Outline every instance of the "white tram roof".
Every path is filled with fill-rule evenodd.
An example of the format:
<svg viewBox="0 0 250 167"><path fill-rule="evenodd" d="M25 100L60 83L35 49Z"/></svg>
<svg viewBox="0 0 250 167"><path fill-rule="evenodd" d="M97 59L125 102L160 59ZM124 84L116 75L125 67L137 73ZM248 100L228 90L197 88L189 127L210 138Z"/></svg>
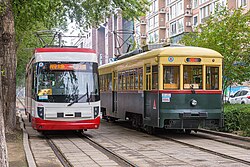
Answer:
<svg viewBox="0 0 250 167"><path fill-rule="evenodd" d="M206 48L190 46L176 47L171 46L169 47L165 47L157 49L154 49L150 51L145 52L126 58L119 60L106 64L99 66L99 70L100 69L108 67L112 67L114 65L119 65L129 61L132 62L137 60L141 60L154 57L164 57L169 56L180 57L184 56L193 57L198 57L196 56L203 57L208 57L219 58L223 58L223 56L218 52L214 50Z"/></svg>
<svg viewBox="0 0 250 167"><path fill-rule="evenodd" d="M97 58L96 53L94 50L86 48L36 48L34 52L34 56L35 62L97 62Z"/></svg>

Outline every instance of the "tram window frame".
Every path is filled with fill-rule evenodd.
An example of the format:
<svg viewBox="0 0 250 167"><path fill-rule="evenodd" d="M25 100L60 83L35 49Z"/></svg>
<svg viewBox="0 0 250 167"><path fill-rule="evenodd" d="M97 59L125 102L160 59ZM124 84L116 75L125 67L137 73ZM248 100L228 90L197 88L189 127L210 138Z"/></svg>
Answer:
<svg viewBox="0 0 250 167"><path fill-rule="evenodd" d="M102 85L103 87L102 80L102 75L99 76L100 87L100 91L103 91Z"/></svg>
<svg viewBox="0 0 250 167"><path fill-rule="evenodd" d="M107 89L106 87L107 91L112 91L112 73L108 73L110 74L107 74Z"/></svg>
<svg viewBox="0 0 250 167"><path fill-rule="evenodd" d="M152 68L151 64L145 64L145 90L151 90L152 88Z"/></svg>
<svg viewBox="0 0 250 167"><path fill-rule="evenodd" d="M139 90L143 90L143 68L141 67L139 68L138 69L138 77L139 85L138 83L139 88L138 86Z"/></svg>
<svg viewBox="0 0 250 167"><path fill-rule="evenodd" d="M118 73L119 72L115 71L113 73L113 85L112 83L113 87L112 86L113 90L113 91L117 91L118 90L118 86L117 83L118 85L117 81L118 77Z"/></svg>
<svg viewBox="0 0 250 167"><path fill-rule="evenodd" d="M130 71L130 90L134 90L134 69L133 69L131 70Z"/></svg>
<svg viewBox="0 0 250 167"><path fill-rule="evenodd" d="M168 89L175 90L180 89L180 65L173 65L175 66L171 65L172 66L168 65L164 65L163 68L163 89ZM165 73L167 69L165 68L169 68L170 73L169 75L173 76L171 77L165 76L168 74L165 74ZM169 79L169 81L168 83L166 79Z"/></svg>
<svg viewBox="0 0 250 167"><path fill-rule="evenodd" d="M118 90L122 90L122 72L118 72Z"/></svg>
<svg viewBox="0 0 250 167"><path fill-rule="evenodd" d="M126 74L126 82L125 80L126 84L126 90L130 90L130 70L127 70L125 76Z"/></svg>
<svg viewBox="0 0 250 167"><path fill-rule="evenodd" d="M135 75L134 82L134 88L135 90L139 89L139 80L138 69L134 69L134 75L135 73L134 77Z"/></svg>
<svg viewBox="0 0 250 167"><path fill-rule="evenodd" d="M122 72L122 90L126 90L127 86L126 85L126 72Z"/></svg>
<svg viewBox="0 0 250 167"><path fill-rule="evenodd" d="M32 97L35 98L36 96L36 94L37 90L36 92L37 88L37 67L36 69L37 65L38 64L32 64L31 74L32 78Z"/></svg>
<svg viewBox="0 0 250 167"><path fill-rule="evenodd" d="M201 65L183 65L183 88L186 89L203 89L203 81L204 83L203 78L203 66ZM188 75L186 76L186 66L188 68L190 68L189 73L187 73ZM186 77L189 78L188 79L186 83L186 81Z"/></svg>
<svg viewBox="0 0 250 167"><path fill-rule="evenodd" d="M158 84L159 86L158 81L158 65L153 65L152 68L152 89L158 89Z"/></svg>
<svg viewBox="0 0 250 167"><path fill-rule="evenodd" d="M219 90L219 67L217 66L206 66L206 90ZM213 80L213 76L215 81L216 80L218 81L213 84ZM211 71L211 69L215 69L218 71ZM210 67L210 71L209 69ZM209 75L210 73L210 77Z"/></svg>

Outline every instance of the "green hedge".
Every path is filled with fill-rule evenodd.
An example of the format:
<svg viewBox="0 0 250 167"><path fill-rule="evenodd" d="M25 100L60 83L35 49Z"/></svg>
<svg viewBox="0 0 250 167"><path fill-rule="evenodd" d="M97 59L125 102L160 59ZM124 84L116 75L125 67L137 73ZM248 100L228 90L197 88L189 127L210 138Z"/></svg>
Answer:
<svg viewBox="0 0 250 167"><path fill-rule="evenodd" d="M237 133L244 136L250 136L250 105L242 104L225 104L224 107L224 116L225 124L224 130L228 132L232 132Z"/></svg>

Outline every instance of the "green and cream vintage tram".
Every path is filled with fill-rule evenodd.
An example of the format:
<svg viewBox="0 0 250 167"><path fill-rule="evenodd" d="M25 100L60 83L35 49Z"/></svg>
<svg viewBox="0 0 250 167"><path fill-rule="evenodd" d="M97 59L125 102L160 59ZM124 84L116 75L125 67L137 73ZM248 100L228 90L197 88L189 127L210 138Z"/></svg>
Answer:
<svg viewBox="0 0 250 167"><path fill-rule="evenodd" d="M219 53L211 49L196 47L186 47L188 46L178 47L171 46L145 52L113 62L99 67L102 111L103 117L112 120L122 119L131 121L133 126L146 129L151 134L155 128L177 129L185 131L188 133L200 127L207 128L217 128L223 126L222 98L222 64L223 56Z"/></svg>

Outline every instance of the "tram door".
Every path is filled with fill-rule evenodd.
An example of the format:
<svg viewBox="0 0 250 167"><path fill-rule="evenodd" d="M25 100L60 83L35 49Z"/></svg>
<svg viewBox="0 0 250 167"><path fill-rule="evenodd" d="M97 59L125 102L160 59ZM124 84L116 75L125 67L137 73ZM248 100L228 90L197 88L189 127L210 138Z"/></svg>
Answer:
<svg viewBox="0 0 250 167"><path fill-rule="evenodd" d="M151 115L151 100L149 92L150 89L151 91L151 79L152 75L151 70L151 66L150 64L146 64L145 67L145 86L144 101L144 118L146 119L150 119Z"/></svg>
<svg viewBox="0 0 250 167"><path fill-rule="evenodd" d="M113 88L111 89L113 89L112 94L112 112L115 113L117 112L117 84L118 80L117 71L114 71L112 75L113 79L112 82L113 80L112 86L113 84Z"/></svg>

